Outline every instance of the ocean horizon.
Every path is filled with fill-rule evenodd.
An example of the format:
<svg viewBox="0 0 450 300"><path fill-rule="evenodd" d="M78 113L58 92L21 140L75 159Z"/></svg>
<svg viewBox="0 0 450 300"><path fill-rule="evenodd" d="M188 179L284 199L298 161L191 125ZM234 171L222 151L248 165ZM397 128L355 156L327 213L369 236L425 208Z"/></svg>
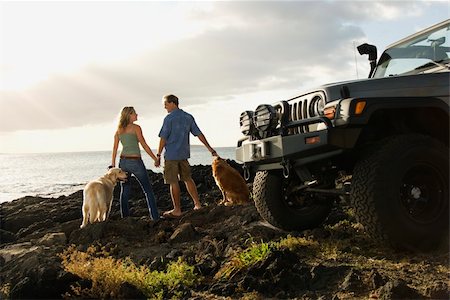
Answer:
<svg viewBox="0 0 450 300"><path fill-rule="evenodd" d="M0 160L2 179L0 183L0 203L10 201L27 196L37 196L46 198L57 197L63 195L68 195L84 188L86 183L105 174L109 165L111 164L111 151L84 151L82 152L29 153L20 154L0 153ZM188 159L191 165L210 165L212 160L210 152L203 146L195 145L191 145L191 158ZM215 149L222 158L227 159L235 160L235 147L216 147ZM163 167L156 168L150 156L145 151L141 151L143 160L147 169L157 173L162 173ZM118 164L119 154L115 163Z"/></svg>

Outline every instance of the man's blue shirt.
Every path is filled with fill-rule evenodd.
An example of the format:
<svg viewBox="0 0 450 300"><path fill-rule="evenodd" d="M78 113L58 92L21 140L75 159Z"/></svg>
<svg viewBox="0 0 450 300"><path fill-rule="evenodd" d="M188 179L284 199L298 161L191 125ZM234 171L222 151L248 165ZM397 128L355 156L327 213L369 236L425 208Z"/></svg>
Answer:
<svg viewBox="0 0 450 300"><path fill-rule="evenodd" d="M162 127L159 133L159 137L164 138L166 142L164 156L166 160L182 160L190 158L190 143L189 138L191 133L195 136L201 135L201 132L197 125L193 116L180 109L175 109L164 118Z"/></svg>

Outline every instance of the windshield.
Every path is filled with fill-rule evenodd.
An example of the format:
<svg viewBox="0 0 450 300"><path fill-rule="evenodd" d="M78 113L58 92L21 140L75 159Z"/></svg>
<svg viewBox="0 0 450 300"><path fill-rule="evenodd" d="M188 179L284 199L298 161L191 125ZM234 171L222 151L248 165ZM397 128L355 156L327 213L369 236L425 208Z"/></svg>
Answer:
<svg viewBox="0 0 450 300"><path fill-rule="evenodd" d="M449 61L450 51L450 22L446 22L441 26L412 36L395 44L384 52L381 57L375 70L373 77L376 78L400 75L413 74L421 73L431 69L435 69L440 67L440 69L446 68L445 64Z"/></svg>

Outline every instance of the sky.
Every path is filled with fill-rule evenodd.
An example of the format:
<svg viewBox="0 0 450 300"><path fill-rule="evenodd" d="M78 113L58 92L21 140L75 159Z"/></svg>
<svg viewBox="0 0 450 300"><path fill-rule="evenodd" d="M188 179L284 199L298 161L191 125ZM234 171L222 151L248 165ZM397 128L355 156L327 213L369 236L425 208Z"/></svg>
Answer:
<svg viewBox="0 0 450 300"><path fill-rule="evenodd" d="M254 110L258 104L268 104L296 96L309 89L328 83L367 77L369 70L367 56L357 56L355 46L366 42L377 46L379 55L386 46L417 31L450 18L450 5L448 1L318 1L231 1L209 2L100 1L0 2L0 153L19 153L96 151L111 150L119 113L123 106L134 106L147 143L155 150L159 141L158 134L163 120L167 113L162 106L162 96L171 93L180 98L180 108L192 114L203 133L213 147L233 147L242 136L239 127L239 114L245 110ZM197 138L191 137L191 144L200 144Z"/></svg>

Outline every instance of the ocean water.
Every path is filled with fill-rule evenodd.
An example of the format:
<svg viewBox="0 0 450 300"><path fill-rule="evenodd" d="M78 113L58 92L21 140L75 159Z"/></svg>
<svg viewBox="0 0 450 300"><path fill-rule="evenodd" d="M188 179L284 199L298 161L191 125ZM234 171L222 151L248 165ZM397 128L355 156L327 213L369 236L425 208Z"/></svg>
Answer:
<svg viewBox="0 0 450 300"><path fill-rule="evenodd" d="M98 151L93 152L51 153L27 154L0 154L0 203L9 201L26 196L56 197L62 195L68 195L82 189L86 183L105 174L111 161L111 151ZM191 157L189 161L191 165L210 165L212 160L210 152L203 146L191 146ZM235 147L219 147L215 149L222 158L235 160ZM146 168L156 172L162 172L163 169L154 167L153 160L144 151L142 155Z"/></svg>

